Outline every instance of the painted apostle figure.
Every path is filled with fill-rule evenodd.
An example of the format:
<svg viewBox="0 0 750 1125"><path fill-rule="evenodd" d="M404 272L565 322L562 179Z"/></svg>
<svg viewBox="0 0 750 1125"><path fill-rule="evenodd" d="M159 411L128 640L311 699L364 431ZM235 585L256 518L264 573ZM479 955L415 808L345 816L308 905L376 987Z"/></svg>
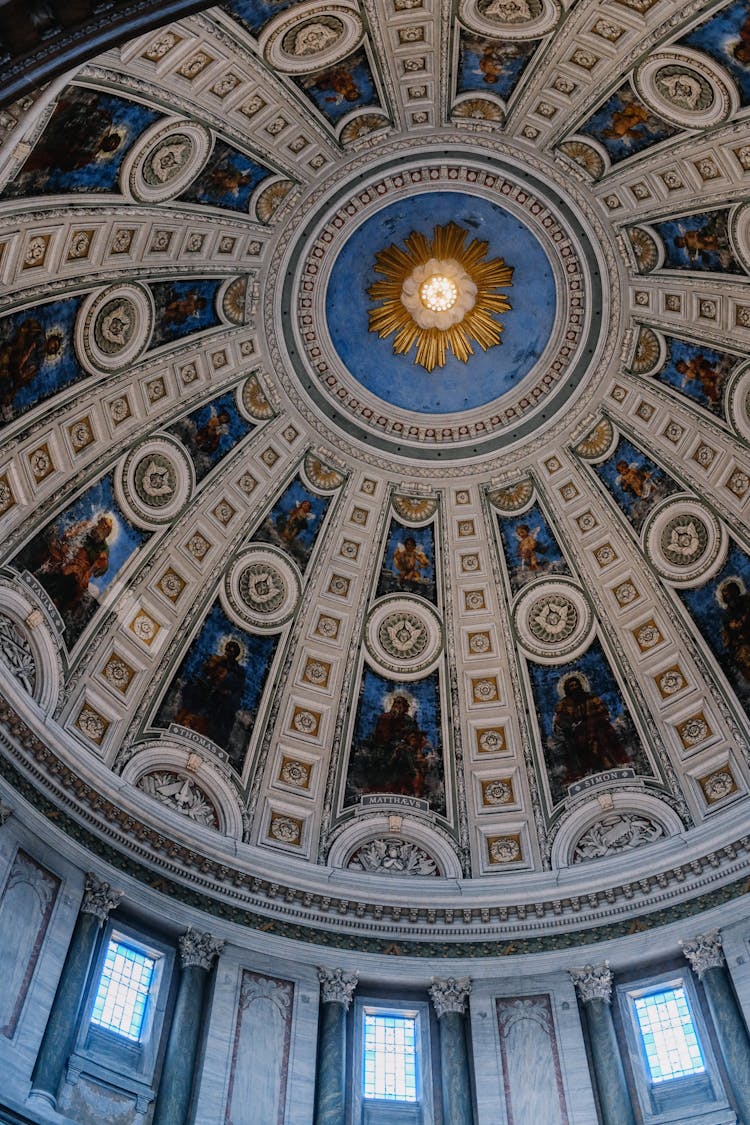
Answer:
<svg viewBox="0 0 750 1125"><path fill-rule="evenodd" d="M570 783L589 773L610 769L629 764L629 759L618 735L611 723L608 710L602 699L586 690L580 677L571 674L565 682L563 696L558 702L553 721L555 733L562 739L565 751L566 783Z"/></svg>
<svg viewBox="0 0 750 1125"><path fill-rule="evenodd" d="M721 585L720 592L725 606L723 618L722 640L740 674L745 680L750 682L750 596L747 592L743 593L738 581L730 580Z"/></svg>

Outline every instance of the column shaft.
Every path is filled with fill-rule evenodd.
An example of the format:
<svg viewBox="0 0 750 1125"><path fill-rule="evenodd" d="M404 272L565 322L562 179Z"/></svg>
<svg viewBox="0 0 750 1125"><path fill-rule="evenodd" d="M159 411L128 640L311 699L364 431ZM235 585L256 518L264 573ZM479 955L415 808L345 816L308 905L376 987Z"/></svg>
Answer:
<svg viewBox="0 0 750 1125"><path fill-rule="evenodd" d="M604 1125L635 1125L632 1105L627 1086L610 1005L605 999L590 999L584 1003L600 1105Z"/></svg>
<svg viewBox="0 0 750 1125"><path fill-rule="evenodd" d="M345 1125L346 1079L346 1007L343 1002L329 1001L320 1004L320 1029L318 1053L314 1125Z"/></svg>
<svg viewBox="0 0 750 1125"><path fill-rule="evenodd" d="M152 1125L184 1125L190 1105L202 1019L205 987L209 970L195 965L183 967L167 1044Z"/></svg>
<svg viewBox="0 0 750 1125"><path fill-rule="evenodd" d="M726 967L714 966L703 971L702 981L709 1006L742 1125L750 1125L750 1046L747 1029L737 1003Z"/></svg>
<svg viewBox="0 0 750 1125"><path fill-rule="evenodd" d="M62 1079L65 1066L73 1049L77 1029L78 1015L101 923L100 918L91 913L80 913L76 922L32 1076L31 1092L43 1098L55 1107L58 1088Z"/></svg>
<svg viewBox="0 0 750 1125"><path fill-rule="evenodd" d="M465 1026L465 1016L459 1011L446 1011L439 1019L441 1071L441 1085L444 1120L452 1125L474 1125L474 1121Z"/></svg>

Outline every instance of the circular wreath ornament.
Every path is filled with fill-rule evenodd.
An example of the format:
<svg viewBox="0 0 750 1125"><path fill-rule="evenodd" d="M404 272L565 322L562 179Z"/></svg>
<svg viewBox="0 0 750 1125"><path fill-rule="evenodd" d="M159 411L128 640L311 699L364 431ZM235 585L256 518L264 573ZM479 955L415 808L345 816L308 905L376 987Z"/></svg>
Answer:
<svg viewBox="0 0 750 1125"><path fill-rule="evenodd" d="M399 678L405 680L424 675L434 667L442 650L442 631L440 619L432 607L421 599L396 595L382 599L374 607L367 621L365 643L373 666L387 675L398 674Z"/></svg>
<svg viewBox="0 0 750 1125"><path fill-rule="evenodd" d="M171 523L185 507L195 487L194 468L184 448L172 438L162 435L142 441L128 453L115 476L115 492L118 503L129 520L139 527L152 530Z"/></svg>
<svg viewBox="0 0 750 1125"><path fill-rule="evenodd" d="M568 660L584 651L590 642L593 629L593 617L589 604L581 591L571 583L563 581L543 581L531 584L518 600L514 612L514 619L521 646L538 662L553 664Z"/></svg>
<svg viewBox="0 0 750 1125"><path fill-rule="evenodd" d="M651 514L643 530L643 537L647 556L661 576L675 586L689 588L705 583L720 567L726 554L726 533L713 513L703 503L685 496L667 500Z"/></svg>
<svg viewBox="0 0 750 1125"><path fill-rule="evenodd" d="M488 242L474 239L466 247L467 231L452 222L434 228L432 240L413 230L405 240L403 248L393 245L376 253L375 270L384 276L368 289L368 296L381 303L369 310L369 328L383 338L396 333L393 345L396 354L407 354L416 343L416 363L429 371L445 365L449 350L463 363L473 354L472 340L485 350L501 342L502 326L493 316L512 309L507 296L495 290L512 285L513 267L507 266L502 258L486 260Z"/></svg>
<svg viewBox="0 0 750 1125"><path fill-rule="evenodd" d="M228 616L239 625L257 633L278 632L295 613L301 596L301 581L298 570L280 550L262 545L252 545L240 554L229 567L220 594L222 605Z"/></svg>
<svg viewBox="0 0 750 1125"><path fill-rule="evenodd" d="M149 344L154 322L153 300L149 290L136 283L129 282L109 286L94 292L85 299L76 320L76 351L86 369L95 374L118 372L138 362Z"/></svg>

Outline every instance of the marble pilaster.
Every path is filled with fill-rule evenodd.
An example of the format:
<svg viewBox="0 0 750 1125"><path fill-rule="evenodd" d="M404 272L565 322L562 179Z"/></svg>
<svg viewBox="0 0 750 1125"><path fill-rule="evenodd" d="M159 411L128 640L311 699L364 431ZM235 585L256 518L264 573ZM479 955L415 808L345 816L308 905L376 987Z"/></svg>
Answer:
<svg viewBox="0 0 750 1125"><path fill-rule="evenodd" d="M603 1125L635 1125L635 1119L626 1081L611 1010L611 1002L613 975L606 961L596 965L587 965L580 969L571 970L570 975L583 1008L587 1024Z"/></svg>
<svg viewBox="0 0 750 1125"><path fill-rule="evenodd" d="M210 934L188 929L179 940L181 971L178 993L172 1018L162 1072L152 1121L152 1125L183 1125L187 1120L196 1068L197 1052L203 1016L205 990L209 972L215 959L223 950L225 942L217 940Z"/></svg>
<svg viewBox="0 0 750 1125"><path fill-rule="evenodd" d="M441 1074L441 1089L444 1120L454 1125L474 1125L474 1116L466 1033L466 1009L472 982L467 978L450 978L443 980L434 977L429 991L439 1023Z"/></svg>
<svg viewBox="0 0 750 1125"><path fill-rule="evenodd" d="M741 1123L745 1125L750 1125L750 1039L734 991L724 955L721 934L717 929L690 940L680 941L683 952L691 967L702 983L708 1003Z"/></svg>
<svg viewBox="0 0 750 1125"><path fill-rule="evenodd" d="M346 1070L346 1015L358 982L358 974L338 969L319 968L321 991L320 1019L314 1121L315 1125L345 1125L347 1075Z"/></svg>
<svg viewBox="0 0 750 1125"><path fill-rule="evenodd" d="M86 877L84 894L32 1075L31 1096L45 1101L55 1108L57 1093L67 1061L73 1049L77 1029L76 1020L101 926L111 911L118 905L123 893L89 873Z"/></svg>

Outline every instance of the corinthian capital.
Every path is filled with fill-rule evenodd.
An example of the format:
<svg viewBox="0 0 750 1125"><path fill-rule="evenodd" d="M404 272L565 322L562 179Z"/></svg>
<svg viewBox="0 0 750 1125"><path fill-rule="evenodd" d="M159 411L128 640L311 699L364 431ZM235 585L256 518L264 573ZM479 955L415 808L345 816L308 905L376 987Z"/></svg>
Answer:
<svg viewBox="0 0 750 1125"><path fill-rule="evenodd" d="M602 1000L610 1004L612 991L613 974L609 968L609 962L605 961L595 965L587 965L579 969L570 970L569 974L578 994L579 999L584 1003L594 1000Z"/></svg>
<svg viewBox="0 0 750 1125"><path fill-rule="evenodd" d="M358 972L347 972L341 969L330 969L319 967L318 972L321 988L321 998L323 1003L334 1002L342 1003L348 1011L353 995L358 983Z"/></svg>
<svg viewBox="0 0 750 1125"><path fill-rule="evenodd" d="M116 890L92 873L88 873L86 877L84 894L80 909L82 913L93 914L102 923L106 920L110 912L118 906L124 892L120 890Z"/></svg>
<svg viewBox="0 0 750 1125"><path fill-rule="evenodd" d="M467 1001L471 990L471 981L469 977L440 979L433 977L429 992L438 1019L448 1012L457 1012L465 1015Z"/></svg>
<svg viewBox="0 0 750 1125"><path fill-rule="evenodd" d="M711 968L724 967L725 961L722 945L722 938L718 929L691 939L679 942L683 952L693 971L702 979L706 971Z"/></svg>
<svg viewBox="0 0 750 1125"><path fill-rule="evenodd" d="M179 939L179 949L182 968L197 967L206 970L210 969L215 958L221 954L225 944L224 940L217 940L209 933L202 933L189 928Z"/></svg>

